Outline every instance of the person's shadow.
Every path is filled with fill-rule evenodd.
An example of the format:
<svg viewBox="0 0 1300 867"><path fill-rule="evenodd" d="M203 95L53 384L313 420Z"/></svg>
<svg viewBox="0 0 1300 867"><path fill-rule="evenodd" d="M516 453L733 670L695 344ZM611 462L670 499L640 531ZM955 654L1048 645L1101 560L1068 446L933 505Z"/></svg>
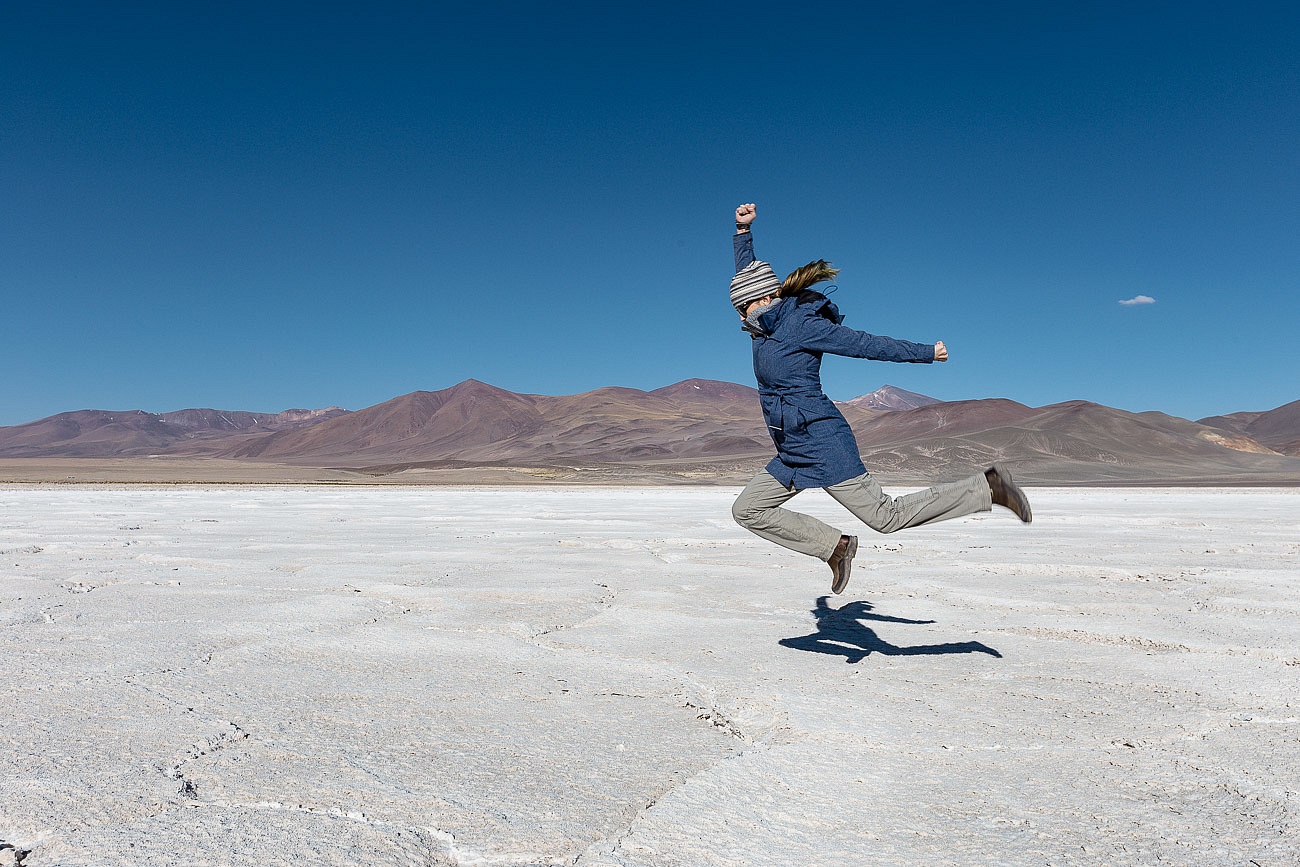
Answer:
<svg viewBox="0 0 1300 867"><path fill-rule="evenodd" d="M917 625L933 624L934 620L914 620L869 613L873 606L867 601L851 601L836 610L827 604L828 596L821 596L812 612L816 619L817 631L809 635L782 639L778 643L783 646L803 651L846 656L846 663L857 663L873 652L885 655L927 655L969 653L984 653L1001 658L999 651L977 641L903 647L890 644L879 638L875 632L860 622L864 620Z"/></svg>

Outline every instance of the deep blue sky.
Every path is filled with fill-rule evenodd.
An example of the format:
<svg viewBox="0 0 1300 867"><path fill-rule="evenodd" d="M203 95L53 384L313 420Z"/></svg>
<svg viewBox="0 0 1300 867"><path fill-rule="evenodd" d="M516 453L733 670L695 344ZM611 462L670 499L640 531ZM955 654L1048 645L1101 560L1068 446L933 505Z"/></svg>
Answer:
<svg viewBox="0 0 1300 867"><path fill-rule="evenodd" d="M1300 320L1300 21L1295 3L1051 3L357 4L342 12L327 4L21 3L0 1L0 425L79 408L170 410L194 406L267 411L338 404L355 410L416 389L436 390L473 377L516 392L569 394L612 384L650 389L693 376L752 383L748 343L727 301L734 205L757 201L756 250L782 273L821 256L843 268L835 298L856 329L950 346L948 365L897 365L827 358L823 379L830 396L845 400L888 383L948 400L998 396L1038 405L1076 398L1191 417L1273 407L1300 398L1295 329Z"/></svg>

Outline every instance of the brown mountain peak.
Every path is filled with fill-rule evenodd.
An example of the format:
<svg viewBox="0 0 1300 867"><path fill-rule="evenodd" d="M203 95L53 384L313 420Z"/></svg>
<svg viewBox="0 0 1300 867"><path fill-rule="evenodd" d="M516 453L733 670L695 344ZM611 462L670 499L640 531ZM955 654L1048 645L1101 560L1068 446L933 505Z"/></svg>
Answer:
<svg viewBox="0 0 1300 867"><path fill-rule="evenodd" d="M873 392L845 401L850 405L872 410L893 411L907 410L940 403L938 399L889 385L885 385Z"/></svg>
<svg viewBox="0 0 1300 867"><path fill-rule="evenodd" d="M650 391L649 394L662 398L694 400L756 400L757 393L755 388L730 382L695 378L691 378L674 384Z"/></svg>

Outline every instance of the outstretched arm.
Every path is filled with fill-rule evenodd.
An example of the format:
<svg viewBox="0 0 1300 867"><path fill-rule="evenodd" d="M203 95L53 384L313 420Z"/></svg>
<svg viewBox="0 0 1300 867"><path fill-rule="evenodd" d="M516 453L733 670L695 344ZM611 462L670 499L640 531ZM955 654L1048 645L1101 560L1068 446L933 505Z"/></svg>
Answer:
<svg viewBox="0 0 1300 867"><path fill-rule="evenodd" d="M947 351L942 342L935 344L923 344L870 334L835 324L817 314L810 314L803 333L802 346L813 351L837 355L883 361L928 363L947 360Z"/></svg>
<svg viewBox="0 0 1300 867"><path fill-rule="evenodd" d="M733 238L733 244L735 256L736 271L738 272L755 260L752 237L750 230L756 215L756 205L752 203L739 205L735 210L736 232Z"/></svg>

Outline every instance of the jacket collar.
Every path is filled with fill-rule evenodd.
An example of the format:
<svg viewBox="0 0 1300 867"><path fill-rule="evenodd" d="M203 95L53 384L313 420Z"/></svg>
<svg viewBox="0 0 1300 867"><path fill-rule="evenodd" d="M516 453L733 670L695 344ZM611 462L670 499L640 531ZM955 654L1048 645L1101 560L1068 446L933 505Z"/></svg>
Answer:
<svg viewBox="0 0 1300 867"><path fill-rule="evenodd" d="M783 298L760 311L751 319L745 319L742 324L742 329L754 337L765 337L771 335L776 329L784 315L783 310L793 307L794 298Z"/></svg>

